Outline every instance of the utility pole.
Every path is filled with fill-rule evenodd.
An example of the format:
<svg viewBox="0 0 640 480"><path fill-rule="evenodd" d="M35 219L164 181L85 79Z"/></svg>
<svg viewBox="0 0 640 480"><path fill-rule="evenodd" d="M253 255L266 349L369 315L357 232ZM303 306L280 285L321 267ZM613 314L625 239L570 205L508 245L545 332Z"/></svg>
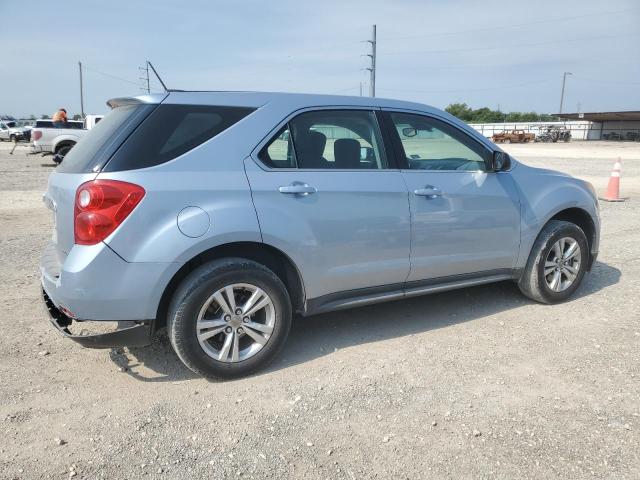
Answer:
<svg viewBox="0 0 640 480"><path fill-rule="evenodd" d="M375 98L375 88L376 66L376 26L374 23L372 31L372 39L366 41L371 44L371 53L366 55L371 58L371 66L365 69L370 72L370 96Z"/></svg>
<svg viewBox="0 0 640 480"><path fill-rule="evenodd" d="M562 113L564 98L566 79L567 75L572 75L572 73L570 72L564 72L563 77L562 87L561 94L559 113Z"/></svg>
<svg viewBox="0 0 640 480"><path fill-rule="evenodd" d="M84 112L83 91L83 77L82 64L79 60L78 64L79 68L80 92L81 115L83 119L85 116Z"/></svg>
<svg viewBox="0 0 640 480"><path fill-rule="evenodd" d="M148 63L143 67L138 67L140 72L143 76L138 79L143 81L143 87L140 88L144 91L146 90L146 94L150 94L150 89L149 68Z"/></svg>

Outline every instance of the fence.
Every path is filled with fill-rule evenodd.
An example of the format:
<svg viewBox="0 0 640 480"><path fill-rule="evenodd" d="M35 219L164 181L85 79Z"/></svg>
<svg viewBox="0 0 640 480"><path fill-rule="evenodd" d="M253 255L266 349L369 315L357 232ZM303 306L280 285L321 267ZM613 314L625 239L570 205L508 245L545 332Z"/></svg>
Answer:
<svg viewBox="0 0 640 480"><path fill-rule="evenodd" d="M585 140L618 139L640 138L640 122L630 121L598 122L582 121L568 121L564 122L521 122L501 123L469 124L475 129L486 137L490 138L494 134L514 130L523 130L528 133L533 133L537 135L548 126L552 125L566 128L571 131L572 139L577 140Z"/></svg>

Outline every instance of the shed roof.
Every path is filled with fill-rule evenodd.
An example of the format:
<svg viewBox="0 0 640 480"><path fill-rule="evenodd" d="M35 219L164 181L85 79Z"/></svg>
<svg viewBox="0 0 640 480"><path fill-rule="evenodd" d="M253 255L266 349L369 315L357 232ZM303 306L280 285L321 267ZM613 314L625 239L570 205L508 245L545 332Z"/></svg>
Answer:
<svg viewBox="0 0 640 480"><path fill-rule="evenodd" d="M620 111L618 112L598 112L586 113L588 112L580 113L559 113L554 115L567 120L584 120L597 122L614 121L640 121L640 111Z"/></svg>

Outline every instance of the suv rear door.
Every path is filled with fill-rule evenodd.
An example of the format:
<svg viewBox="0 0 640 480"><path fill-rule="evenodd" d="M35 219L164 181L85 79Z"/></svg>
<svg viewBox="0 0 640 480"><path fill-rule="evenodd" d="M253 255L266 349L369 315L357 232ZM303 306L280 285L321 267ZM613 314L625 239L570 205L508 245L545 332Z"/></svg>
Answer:
<svg viewBox="0 0 640 480"><path fill-rule="evenodd" d="M520 240L520 207L518 193L509 172L489 172L491 151L468 133L442 119L414 112L388 111L383 114L387 132L391 137L408 188L412 222L411 257L411 270L408 283L444 277L502 275L509 277L516 261Z"/></svg>
<svg viewBox="0 0 640 480"><path fill-rule="evenodd" d="M406 186L398 169L389 162L392 156L386 154L374 111L370 109L342 108L308 110L288 120L244 162L264 241L278 248L291 257L303 275L307 300L334 293L397 284L399 290L409 271L410 220Z"/></svg>

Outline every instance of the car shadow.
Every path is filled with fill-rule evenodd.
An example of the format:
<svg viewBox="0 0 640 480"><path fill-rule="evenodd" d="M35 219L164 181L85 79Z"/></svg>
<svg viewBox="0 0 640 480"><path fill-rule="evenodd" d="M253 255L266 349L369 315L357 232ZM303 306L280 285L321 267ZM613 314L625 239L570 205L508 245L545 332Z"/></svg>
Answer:
<svg viewBox="0 0 640 480"><path fill-rule="evenodd" d="M254 374L257 376L307 362L345 348L429 331L465 322L477 320L534 302L523 296L514 282L502 282L405 299L307 317L296 317L286 345L279 357L266 369ZM110 354L112 360L134 378L146 382L171 382L194 379L199 377L186 368L175 355L165 335L160 334L149 347L131 348L126 351L113 349ZM621 276L621 270L597 261L569 303L618 283Z"/></svg>

